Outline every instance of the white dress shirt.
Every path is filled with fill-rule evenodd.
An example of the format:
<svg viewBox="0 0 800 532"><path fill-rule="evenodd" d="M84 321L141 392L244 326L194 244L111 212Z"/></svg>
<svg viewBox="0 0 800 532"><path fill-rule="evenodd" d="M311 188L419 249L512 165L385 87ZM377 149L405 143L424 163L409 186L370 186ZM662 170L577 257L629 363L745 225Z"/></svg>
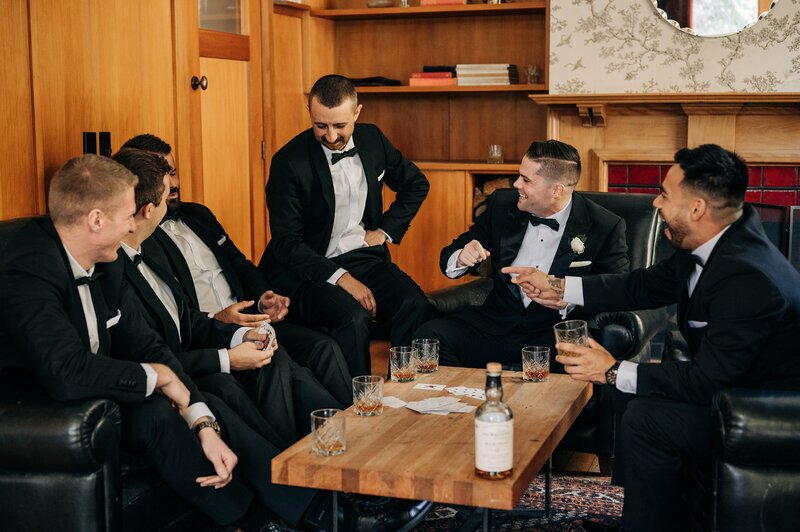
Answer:
<svg viewBox="0 0 800 532"><path fill-rule="evenodd" d="M625 393L636 394L638 381L637 374L638 364L630 361L622 361L617 372L616 388ZM565 281L563 300L567 303L578 305L584 305L584 300L582 278L578 277L566 276ZM692 251L692 254L699 258L702 264L706 264L715 246L723 234L729 229L730 224L710 239ZM698 264L695 264L695 269L691 272L687 281L687 292L690 298L704 268Z"/></svg>
<svg viewBox="0 0 800 532"><path fill-rule="evenodd" d="M559 224L559 230L554 230L547 226L542 224L535 226L526 223L526 231L516 258L512 261L511 266L532 266L545 272L549 272L565 230L572 206L571 200L563 209L547 218L556 220ZM467 267L456 267L457 259L462 250L459 249L449 257L445 274L450 278L454 278L466 271ZM518 287L523 304L527 309L531 301L520 287ZM562 315L566 315L568 311L566 308Z"/></svg>
<svg viewBox="0 0 800 532"><path fill-rule="evenodd" d="M89 284L82 284L77 287L78 293L80 298L89 336L90 346L90 350L93 354L97 354L99 347L99 339L97 317L92 298ZM65 252L69 261L72 274L76 280L93 274L95 269L94 265L89 271L84 270L73 256L69 252L65 246ZM157 381L157 375L154 369L148 364L142 362L141 366L145 372L146 376L146 396L150 396L154 392Z"/></svg>
<svg viewBox="0 0 800 532"><path fill-rule="evenodd" d="M179 311L177 305L173 292L165 282L142 260L137 267L137 268L159 299L166 309L175 325L179 338L181 338L181 331ZM227 349L222 348L218 350L221 372L226 373L230 373L230 358ZM245 327L241 327L233 334L230 344L231 348L235 347L242 343L244 335L251 328ZM131 260L142 251L135 250L123 242L121 246Z"/></svg>
<svg viewBox="0 0 800 532"><path fill-rule="evenodd" d="M197 295L200 310L207 313L211 317L218 312L237 302L230 286L215 255L196 233L185 223L185 222L179 220L165 220L161 226L178 247L185 259L190 270Z"/></svg>

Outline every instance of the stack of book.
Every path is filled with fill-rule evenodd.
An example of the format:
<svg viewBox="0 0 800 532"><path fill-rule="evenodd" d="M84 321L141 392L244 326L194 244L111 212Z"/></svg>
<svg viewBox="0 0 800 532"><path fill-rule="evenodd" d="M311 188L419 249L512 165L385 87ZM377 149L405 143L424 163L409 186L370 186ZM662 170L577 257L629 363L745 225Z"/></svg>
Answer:
<svg viewBox="0 0 800 532"><path fill-rule="evenodd" d="M413 72L410 77L409 82L409 86L457 86L457 81L452 72L441 71L437 72L425 72Z"/></svg>
<svg viewBox="0 0 800 532"><path fill-rule="evenodd" d="M460 86L501 85L509 85L519 83L519 75L517 66L512 64L457 64L456 68L458 84Z"/></svg>

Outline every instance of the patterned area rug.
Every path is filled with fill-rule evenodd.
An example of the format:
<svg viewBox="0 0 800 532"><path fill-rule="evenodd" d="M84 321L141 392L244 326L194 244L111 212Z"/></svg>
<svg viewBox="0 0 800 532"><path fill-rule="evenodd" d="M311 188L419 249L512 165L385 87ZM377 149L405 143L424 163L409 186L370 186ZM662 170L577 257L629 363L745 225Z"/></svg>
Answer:
<svg viewBox="0 0 800 532"><path fill-rule="evenodd" d="M529 516L499 511L492 512L492 531L556 531L563 532L580 530L580 524L587 520L609 524L620 524L623 500L623 491L621 487L611 486L607 477L554 476L552 484L552 509L550 518L542 516ZM415 532L430 532L446 530L459 530L466 524L473 512L472 508L456 506L436 505L423 524L415 528ZM523 510L544 510L544 476L540 475L530 486L516 507ZM474 527L470 526L468 531L481 530L481 522L473 517Z"/></svg>

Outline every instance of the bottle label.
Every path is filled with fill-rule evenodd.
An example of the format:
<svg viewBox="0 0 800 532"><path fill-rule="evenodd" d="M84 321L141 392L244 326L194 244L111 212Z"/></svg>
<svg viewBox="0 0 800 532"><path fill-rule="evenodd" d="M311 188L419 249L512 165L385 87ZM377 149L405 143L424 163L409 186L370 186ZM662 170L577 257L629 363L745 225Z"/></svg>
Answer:
<svg viewBox="0 0 800 532"><path fill-rule="evenodd" d="M475 467L483 471L490 472L502 472L510 470L513 466L513 419L499 423L482 421L475 419Z"/></svg>

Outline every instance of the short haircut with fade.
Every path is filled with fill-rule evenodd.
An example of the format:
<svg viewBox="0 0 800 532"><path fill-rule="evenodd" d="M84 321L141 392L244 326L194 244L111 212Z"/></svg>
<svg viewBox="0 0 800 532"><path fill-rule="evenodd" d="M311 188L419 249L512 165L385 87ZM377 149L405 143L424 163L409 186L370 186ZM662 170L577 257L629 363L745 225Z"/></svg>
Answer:
<svg viewBox="0 0 800 532"><path fill-rule="evenodd" d="M349 79L339 75L332 74L321 77L315 82L310 91L308 97L308 106L310 108L313 97L317 99L319 103L328 108L333 108L342 104L347 98L351 99L354 107L357 105L357 95L354 83Z"/></svg>
<svg viewBox="0 0 800 532"><path fill-rule="evenodd" d="M535 141L528 148L525 157L540 164L538 174L553 182L558 182L571 187L575 186L579 181L581 173L581 159L577 149L570 145L553 139L545 141Z"/></svg>
<svg viewBox="0 0 800 532"><path fill-rule="evenodd" d="M172 152L171 145L160 138L150 133L146 133L135 136L124 143L120 150L127 148L132 148L151 152L166 155Z"/></svg>
<svg viewBox="0 0 800 532"><path fill-rule="evenodd" d="M90 154L86 154L70 160L54 174L49 187L48 202L51 218L56 225L67 226L73 225L93 209L109 209L124 191L137 184L137 177L123 166L109 158Z"/></svg>
<svg viewBox="0 0 800 532"><path fill-rule="evenodd" d="M147 151L129 148L124 148L112 156L113 160L124 166L138 177L138 183L134 189L137 212L148 203L158 206L161 202L165 188L163 177L170 172L170 166L162 155Z"/></svg>
<svg viewBox="0 0 800 532"><path fill-rule="evenodd" d="M715 144L705 144L692 149L684 148L675 153L674 160L684 172L684 178L680 186L691 189L706 197L712 207L718 209L733 209L738 210L742 208L748 183L749 174L747 166L743 159L733 152L725 149Z"/></svg>

